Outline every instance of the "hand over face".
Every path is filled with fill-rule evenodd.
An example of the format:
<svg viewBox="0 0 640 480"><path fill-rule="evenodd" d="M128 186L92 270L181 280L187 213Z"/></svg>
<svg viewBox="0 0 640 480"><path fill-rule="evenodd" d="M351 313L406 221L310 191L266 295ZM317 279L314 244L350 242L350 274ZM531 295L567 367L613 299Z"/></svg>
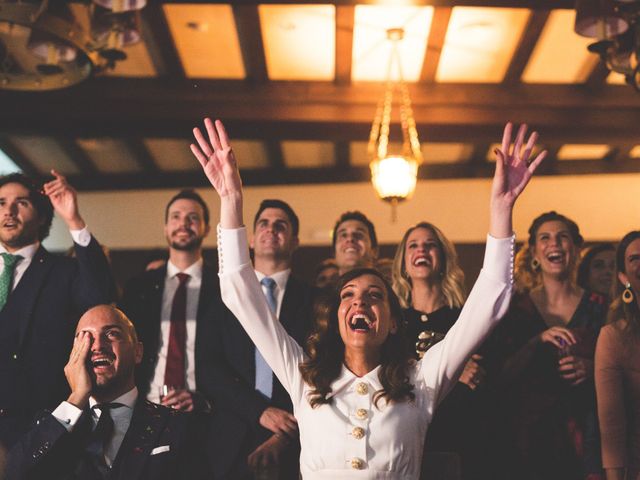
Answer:
<svg viewBox="0 0 640 480"><path fill-rule="evenodd" d="M87 362L90 355L90 351L92 338L90 333L85 331L80 331L76 335L68 363L64 366L64 372L71 391L68 401L82 410L87 404L93 385L87 366Z"/></svg>

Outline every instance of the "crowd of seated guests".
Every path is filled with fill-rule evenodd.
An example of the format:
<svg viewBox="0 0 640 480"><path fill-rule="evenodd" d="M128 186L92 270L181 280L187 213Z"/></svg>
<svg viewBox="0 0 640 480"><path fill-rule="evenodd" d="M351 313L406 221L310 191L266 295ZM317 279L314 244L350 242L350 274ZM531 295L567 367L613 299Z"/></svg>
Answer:
<svg viewBox="0 0 640 480"><path fill-rule="evenodd" d="M166 470L161 477L146 473L134 478L170 478L178 471L172 462L131 466L124 449L133 445L154 461L173 449L189 462L191 478L252 479L298 479L300 450L298 424L286 392L220 297L217 272L202 259L202 241L211 231L208 206L196 192L184 189L168 201L164 221L169 256L121 288L116 287L105 250L92 237L78 211L76 193L62 176L53 171L54 179L41 188L20 174L0 178L0 370L0 479L4 458L8 455L7 478L44 478L58 470L79 479L105 478L110 469ZM421 478L433 478L430 460L436 452L454 456L459 479L640 479L640 232L631 232L618 244L596 244L581 253L584 241L576 222L552 210L534 219L515 261L516 290L505 318L484 345L467 360L456 385L441 404L427 432ZM388 278L402 306L406 349L416 360L445 337L457 319L466 299L464 276L453 243L434 225L424 221L406 230L393 259L379 259L375 226L361 211L346 211L334 224L332 257L318 264L312 286L291 273L291 257L298 245L299 220L291 207L281 200L265 200L254 217L252 242L254 270L275 317L301 346L326 326L313 322L322 316L323 303L341 275L360 267L376 267ZM39 243L46 237L54 210L66 223L75 242L70 258L53 257ZM130 437L141 428L133 421L145 415L165 420L142 447ZM94 438L106 412L113 417L107 440ZM117 417L122 404L137 414ZM186 435L198 435L195 445Z"/></svg>

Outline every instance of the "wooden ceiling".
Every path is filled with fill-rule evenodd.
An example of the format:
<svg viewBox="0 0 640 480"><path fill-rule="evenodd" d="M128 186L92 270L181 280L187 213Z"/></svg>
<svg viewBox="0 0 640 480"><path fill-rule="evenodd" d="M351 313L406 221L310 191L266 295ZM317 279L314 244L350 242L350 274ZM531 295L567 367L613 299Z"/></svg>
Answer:
<svg viewBox="0 0 640 480"><path fill-rule="evenodd" d="M462 178L490 176L493 168L490 153L506 121L527 122L538 130L550 155L541 172L547 175L640 172L640 94L609 73L585 48L589 41L573 34L573 0L440 0L404 2L403 7L389 7L391 2L355 1L314 2L281 0L262 4L154 0L141 12L143 42L127 49L128 59L111 72L65 90L37 93L0 91L0 149L27 173L46 173L51 166L67 174L80 189L164 188L187 185L201 186L205 181L188 149L191 129L206 115L221 118L229 128L247 185L369 181L365 144L380 94L389 51L383 35L387 27L402 26L407 33L402 59L425 157L419 178Z"/></svg>

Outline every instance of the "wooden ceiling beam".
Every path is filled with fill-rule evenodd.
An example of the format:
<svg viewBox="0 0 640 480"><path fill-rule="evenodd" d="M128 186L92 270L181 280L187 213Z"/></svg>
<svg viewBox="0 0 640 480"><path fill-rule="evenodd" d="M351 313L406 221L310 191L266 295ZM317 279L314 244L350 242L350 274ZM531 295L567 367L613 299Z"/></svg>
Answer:
<svg viewBox="0 0 640 480"><path fill-rule="evenodd" d="M268 79L268 73L267 69L258 8L257 4L251 5L233 5L233 13L235 21L247 79L251 82L258 84L265 83Z"/></svg>
<svg viewBox="0 0 640 480"><path fill-rule="evenodd" d="M0 135L0 150L6 154L26 175L34 177L39 177L40 173L37 168L33 164L21 150L15 146L7 136Z"/></svg>
<svg viewBox="0 0 640 480"><path fill-rule="evenodd" d="M236 138L259 139L295 139L343 141L368 139L370 126L380 94L380 84L339 86L329 82L275 82L252 86L242 82L198 82L199 88L185 88L183 83L163 80L119 80L103 78L63 91L35 94L0 91L0 132L34 133L79 136L171 136L177 138L190 137L192 127L206 115L222 118ZM556 85L429 84L409 86L420 137L432 140L477 143L496 141L506 121L526 122L537 129L545 141L556 143L621 143L640 136L640 96L630 88L611 86L595 91L584 86Z"/></svg>
<svg viewBox="0 0 640 480"><path fill-rule="evenodd" d="M534 9L573 9L575 5L574 0L467 0L412 0L410 4L418 6L442 6L446 7L465 6L488 7L521 8ZM358 5L381 5L380 0L329 0L321 3L337 5L353 6ZM157 3L165 3L186 4L190 3L203 4L228 4L230 0L157 0ZM265 0L256 3L267 4L317 4L319 0ZM246 1L234 2L244 4L255 3Z"/></svg>
<svg viewBox="0 0 640 480"><path fill-rule="evenodd" d="M159 170L158 167L153 157L145 145L143 141L137 138L125 138L125 144L127 148L133 155L133 157L137 164L142 168L143 172L156 174Z"/></svg>
<svg viewBox="0 0 640 480"><path fill-rule="evenodd" d="M335 83L341 85L347 85L351 83L352 67L352 56L353 40L355 24L355 6L344 6L338 5L336 9L335 54Z"/></svg>
<svg viewBox="0 0 640 480"><path fill-rule="evenodd" d="M425 83L430 83L434 82L447 31L452 10L452 7L435 7L426 49L422 69L420 76L420 82Z"/></svg>
<svg viewBox="0 0 640 480"><path fill-rule="evenodd" d="M298 184L296 185L331 183L370 182L370 170L367 166L346 168L337 166L328 168L264 169L241 171L243 185L251 186ZM197 188L209 186L208 181L200 171L193 172L169 172L152 175L101 174L97 175L69 176L69 182L79 190L104 190L176 188L187 186ZM636 160L613 161L591 160L554 161L550 158L553 168L542 169L535 174L539 176L560 175L609 174L636 173L640 172L640 163ZM492 178L495 166L492 162L455 164L423 164L419 170L419 178L428 180L460 178Z"/></svg>
<svg viewBox="0 0 640 480"><path fill-rule="evenodd" d="M78 169L82 175L91 175L98 174L98 170L85 151L74 140L74 139L68 136L62 136L64 137L55 138L61 149Z"/></svg>
<svg viewBox="0 0 640 480"><path fill-rule="evenodd" d="M528 21L519 43L503 80L503 84L515 84L519 83L522 75L537 44L549 16L550 11L533 11Z"/></svg>
<svg viewBox="0 0 640 480"><path fill-rule="evenodd" d="M177 50L165 15L161 4L154 2L150 2L142 11L141 14L143 22L143 31L145 35L145 42L148 48L153 62L159 74L163 74L175 78L185 78L184 68Z"/></svg>

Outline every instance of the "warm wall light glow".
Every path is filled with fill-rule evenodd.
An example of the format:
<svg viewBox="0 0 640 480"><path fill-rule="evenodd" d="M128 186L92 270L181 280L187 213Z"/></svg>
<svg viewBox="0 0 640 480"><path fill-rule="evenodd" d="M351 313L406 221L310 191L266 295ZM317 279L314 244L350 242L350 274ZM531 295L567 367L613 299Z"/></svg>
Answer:
<svg viewBox="0 0 640 480"><path fill-rule="evenodd" d="M259 10L268 75L271 80L333 80L335 75L335 7L331 5L260 5Z"/></svg>
<svg viewBox="0 0 640 480"><path fill-rule="evenodd" d="M553 10L550 15L523 74L522 81L529 83L577 83L584 82L598 61L598 57L587 50L587 46L592 43L593 39L582 37L574 32L575 10Z"/></svg>
<svg viewBox="0 0 640 480"><path fill-rule="evenodd" d="M640 145L637 145L633 147L629 153L629 157L632 158L636 159L640 159Z"/></svg>
<svg viewBox="0 0 640 480"><path fill-rule="evenodd" d="M415 81L419 80L433 14L433 7L388 6L375 6L357 5L355 11L355 20L352 62L352 79L356 81L386 81L386 69L391 51L391 45L387 38L387 28L403 28L405 34L403 40L397 45L402 63L404 81ZM395 71L391 79L397 80L398 76Z"/></svg>
<svg viewBox="0 0 640 480"><path fill-rule="evenodd" d="M615 72L611 72L607 77L606 81L608 84L619 85L627 85L625 77L623 74Z"/></svg>
<svg viewBox="0 0 640 480"><path fill-rule="evenodd" d="M380 160L376 160L371 163L372 182L379 197L385 200L404 200L410 198L415 190L418 165L415 160L406 158L401 156L391 156Z"/></svg>
<svg viewBox="0 0 640 480"><path fill-rule="evenodd" d="M437 81L446 82L473 82L494 83L502 81L530 14L530 10L522 9L471 7L455 7L452 12L436 76Z"/></svg>

